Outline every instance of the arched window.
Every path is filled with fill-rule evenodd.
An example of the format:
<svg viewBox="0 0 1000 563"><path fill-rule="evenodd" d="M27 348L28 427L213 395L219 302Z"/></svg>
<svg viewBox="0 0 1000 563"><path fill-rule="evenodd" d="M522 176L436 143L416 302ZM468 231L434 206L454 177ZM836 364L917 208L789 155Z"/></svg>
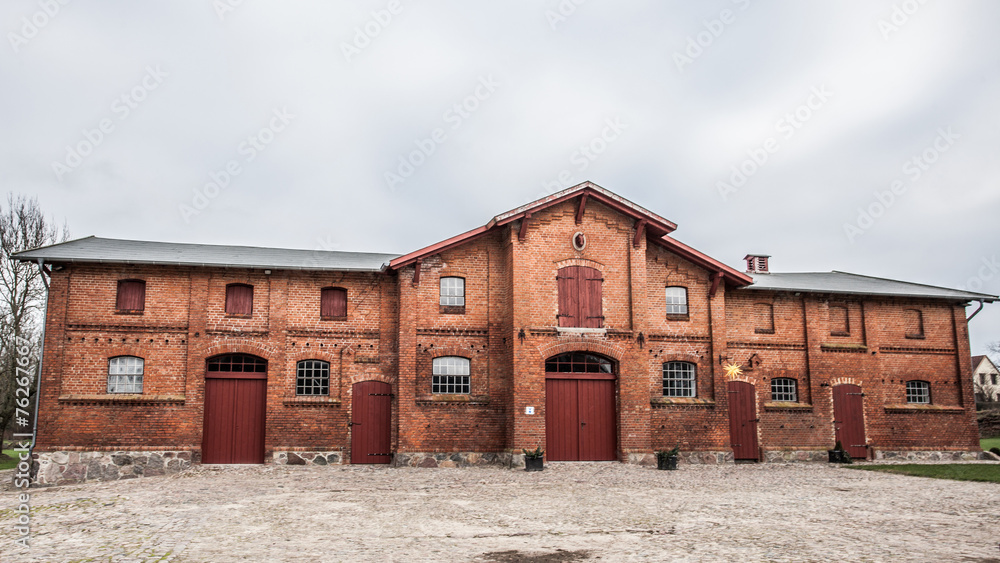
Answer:
<svg viewBox="0 0 1000 563"><path fill-rule="evenodd" d="M347 289L336 287L328 287L321 290L321 318L330 320L335 319L346 319L347 315Z"/></svg>
<svg viewBox="0 0 1000 563"><path fill-rule="evenodd" d="M234 283L226 286L226 297L225 310L226 314L231 315L249 316L252 315L253 303L253 285Z"/></svg>
<svg viewBox="0 0 1000 563"><path fill-rule="evenodd" d="M552 357L546 360L545 367L546 372L551 373L597 373L614 374L614 366L613 361L600 355L584 352L569 352Z"/></svg>
<svg viewBox="0 0 1000 563"><path fill-rule="evenodd" d="M755 328L754 332L758 334L774 334L775 330L774 325L774 318L773 305L766 303L758 303L754 305L754 323Z"/></svg>
<svg viewBox="0 0 1000 563"><path fill-rule="evenodd" d="M255 356L244 354L231 354L229 355L218 356L208 360L208 371L213 372L267 373L267 364L266 360Z"/></svg>
<svg viewBox="0 0 1000 563"><path fill-rule="evenodd" d="M120 356L109 359L107 393L132 393L141 394L143 390L143 384L144 362L143 358L131 356Z"/></svg>
<svg viewBox="0 0 1000 563"><path fill-rule="evenodd" d="M432 393L441 394L470 394L471 390L470 373L470 362L468 358L453 356L445 356L432 359Z"/></svg>
<svg viewBox="0 0 1000 563"><path fill-rule="evenodd" d="M778 377L771 380L771 400L775 402L797 402L797 379L789 378Z"/></svg>
<svg viewBox="0 0 1000 563"><path fill-rule="evenodd" d="M931 404L930 387L930 383L926 381L915 380L906 382L906 403L925 404Z"/></svg>
<svg viewBox="0 0 1000 563"><path fill-rule="evenodd" d="M924 330L923 315L920 310L912 309L904 310L904 318L906 331L905 334L906 338L917 339L924 339Z"/></svg>
<svg viewBox="0 0 1000 563"><path fill-rule="evenodd" d="M132 279L118 281L116 301L116 310L120 312L142 312L144 309L145 291L145 281Z"/></svg>
<svg viewBox="0 0 1000 563"><path fill-rule="evenodd" d="M831 305L829 308L829 328L832 336L850 336L850 330L848 310L846 306L838 305Z"/></svg>
<svg viewBox="0 0 1000 563"><path fill-rule="evenodd" d="M687 315L689 311L688 306L688 301L687 288L678 286L673 286L665 288L665 295L666 311L667 315Z"/></svg>
<svg viewBox="0 0 1000 563"><path fill-rule="evenodd" d="M329 395L330 365L328 362L320 360L302 360L297 363L296 378L296 395Z"/></svg>
<svg viewBox="0 0 1000 563"><path fill-rule="evenodd" d="M696 391L695 364L687 362L667 362L662 365L662 372L663 396L668 397L696 397Z"/></svg>

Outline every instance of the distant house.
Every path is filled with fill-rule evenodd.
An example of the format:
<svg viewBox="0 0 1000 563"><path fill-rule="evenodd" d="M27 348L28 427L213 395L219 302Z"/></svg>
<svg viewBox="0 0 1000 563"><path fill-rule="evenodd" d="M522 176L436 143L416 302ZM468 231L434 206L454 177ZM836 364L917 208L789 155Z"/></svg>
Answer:
<svg viewBox="0 0 1000 563"><path fill-rule="evenodd" d="M986 355L981 355L972 357L972 365L973 369L972 374L976 402L989 402L1000 401L1000 371L992 361Z"/></svg>

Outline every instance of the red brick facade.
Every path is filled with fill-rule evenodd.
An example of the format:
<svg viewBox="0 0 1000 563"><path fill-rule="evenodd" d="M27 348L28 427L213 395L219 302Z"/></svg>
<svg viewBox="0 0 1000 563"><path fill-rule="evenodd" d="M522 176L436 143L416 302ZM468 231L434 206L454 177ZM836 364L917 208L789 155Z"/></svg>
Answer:
<svg viewBox="0 0 1000 563"><path fill-rule="evenodd" d="M342 461L350 460L352 384L370 379L392 384L392 446L394 454L503 453L546 445L545 360L562 352L591 351L615 360L618 459L647 460L650 453L679 443L683 451L709 454L731 450L725 363L743 365L742 379L755 385L761 458L772 452L824 452L834 445L832 388L839 383L856 383L864 391L864 427L871 451L978 451L969 361L970 353L964 306L956 302L753 290L681 255L628 215L592 196L581 212L579 197L541 208L527 218L490 228L460 244L423 256L418 263L371 273L321 272L202 267L65 264L51 273L37 451L191 451L196 459L202 443L206 359L224 353L248 353L267 360L265 459L279 452L343 452ZM558 330L558 269L569 265L593 267L603 275L603 330ZM432 359L456 355L470 359L470 394L432 394ZM145 359L142 395L107 394L108 359L122 354ZM329 396L296 396L296 363L316 358L330 363ZM673 360L695 364L695 397L663 397L662 365ZM145 308L142 313L115 313L116 287L122 278L146 281ZM320 290L333 286L347 289L349 313L344 321L320 319ZM226 284L253 285L253 314L247 318L225 314ZM453 275L465 279L465 312L439 306L439 278ZM663 292L666 286L687 287L688 314L668 315ZM797 402L771 402L770 381L777 376L796 380ZM905 381L929 381L930 405L907 404ZM908 337L909 309L922 312L923 337ZM840 320L829 321L830 306L847 308L847 335ZM584 233L585 248L575 249L572 236Z"/></svg>

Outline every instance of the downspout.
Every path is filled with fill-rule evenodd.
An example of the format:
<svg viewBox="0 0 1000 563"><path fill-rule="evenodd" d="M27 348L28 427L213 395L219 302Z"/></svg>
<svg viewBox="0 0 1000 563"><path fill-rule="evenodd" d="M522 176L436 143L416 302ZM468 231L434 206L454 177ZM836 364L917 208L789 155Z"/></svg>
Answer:
<svg viewBox="0 0 1000 563"><path fill-rule="evenodd" d="M39 407L41 392L42 372L44 356L46 327L47 323L47 307L48 303L50 286L46 278L44 267L44 259L38 259L38 265L39 271L45 290L45 297L43 305L43 321L41 335L41 341L36 388L35 406L34 411L31 444L29 448L29 476L34 463L33 452L37 438L37 431L39 415Z"/></svg>
<svg viewBox="0 0 1000 563"><path fill-rule="evenodd" d="M971 321L984 307L984 301L980 300L978 301L979 305L978 309L970 316L966 319L967 322Z"/></svg>

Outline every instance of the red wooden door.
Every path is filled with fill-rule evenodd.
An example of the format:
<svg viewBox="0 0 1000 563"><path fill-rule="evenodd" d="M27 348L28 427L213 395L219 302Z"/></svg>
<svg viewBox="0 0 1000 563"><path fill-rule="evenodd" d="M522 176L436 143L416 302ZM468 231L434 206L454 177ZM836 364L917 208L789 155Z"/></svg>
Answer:
<svg viewBox="0 0 1000 563"><path fill-rule="evenodd" d="M258 464L264 462L264 447L267 374L255 373L213 373L206 374L204 424L202 450L202 464Z"/></svg>
<svg viewBox="0 0 1000 563"><path fill-rule="evenodd" d="M602 303L602 286L603 280L601 272L593 268L581 266L569 266L559 269L557 276L558 302L558 325L564 327L601 328L603 324Z"/></svg>
<svg viewBox="0 0 1000 563"><path fill-rule="evenodd" d="M852 458L861 459L867 459L868 450L866 444L863 411L863 396L861 388L857 385L843 384L835 386L833 390L835 439L839 441Z"/></svg>
<svg viewBox="0 0 1000 563"><path fill-rule="evenodd" d="M569 374L558 374L560 378L547 378L546 383L546 427L547 459L551 461L609 461L617 459L616 444L615 381L612 376L592 374L586 379L568 379Z"/></svg>
<svg viewBox="0 0 1000 563"><path fill-rule="evenodd" d="M379 381L366 381L353 384L352 399L353 403L351 427L351 464L386 464L391 462L391 416L392 390L390 385Z"/></svg>
<svg viewBox="0 0 1000 563"><path fill-rule="evenodd" d="M734 460L758 460L759 454L757 435L756 398L755 389L752 384L740 381L729 381L728 386L729 412L730 424L731 445L734 451Z"/></svg>

